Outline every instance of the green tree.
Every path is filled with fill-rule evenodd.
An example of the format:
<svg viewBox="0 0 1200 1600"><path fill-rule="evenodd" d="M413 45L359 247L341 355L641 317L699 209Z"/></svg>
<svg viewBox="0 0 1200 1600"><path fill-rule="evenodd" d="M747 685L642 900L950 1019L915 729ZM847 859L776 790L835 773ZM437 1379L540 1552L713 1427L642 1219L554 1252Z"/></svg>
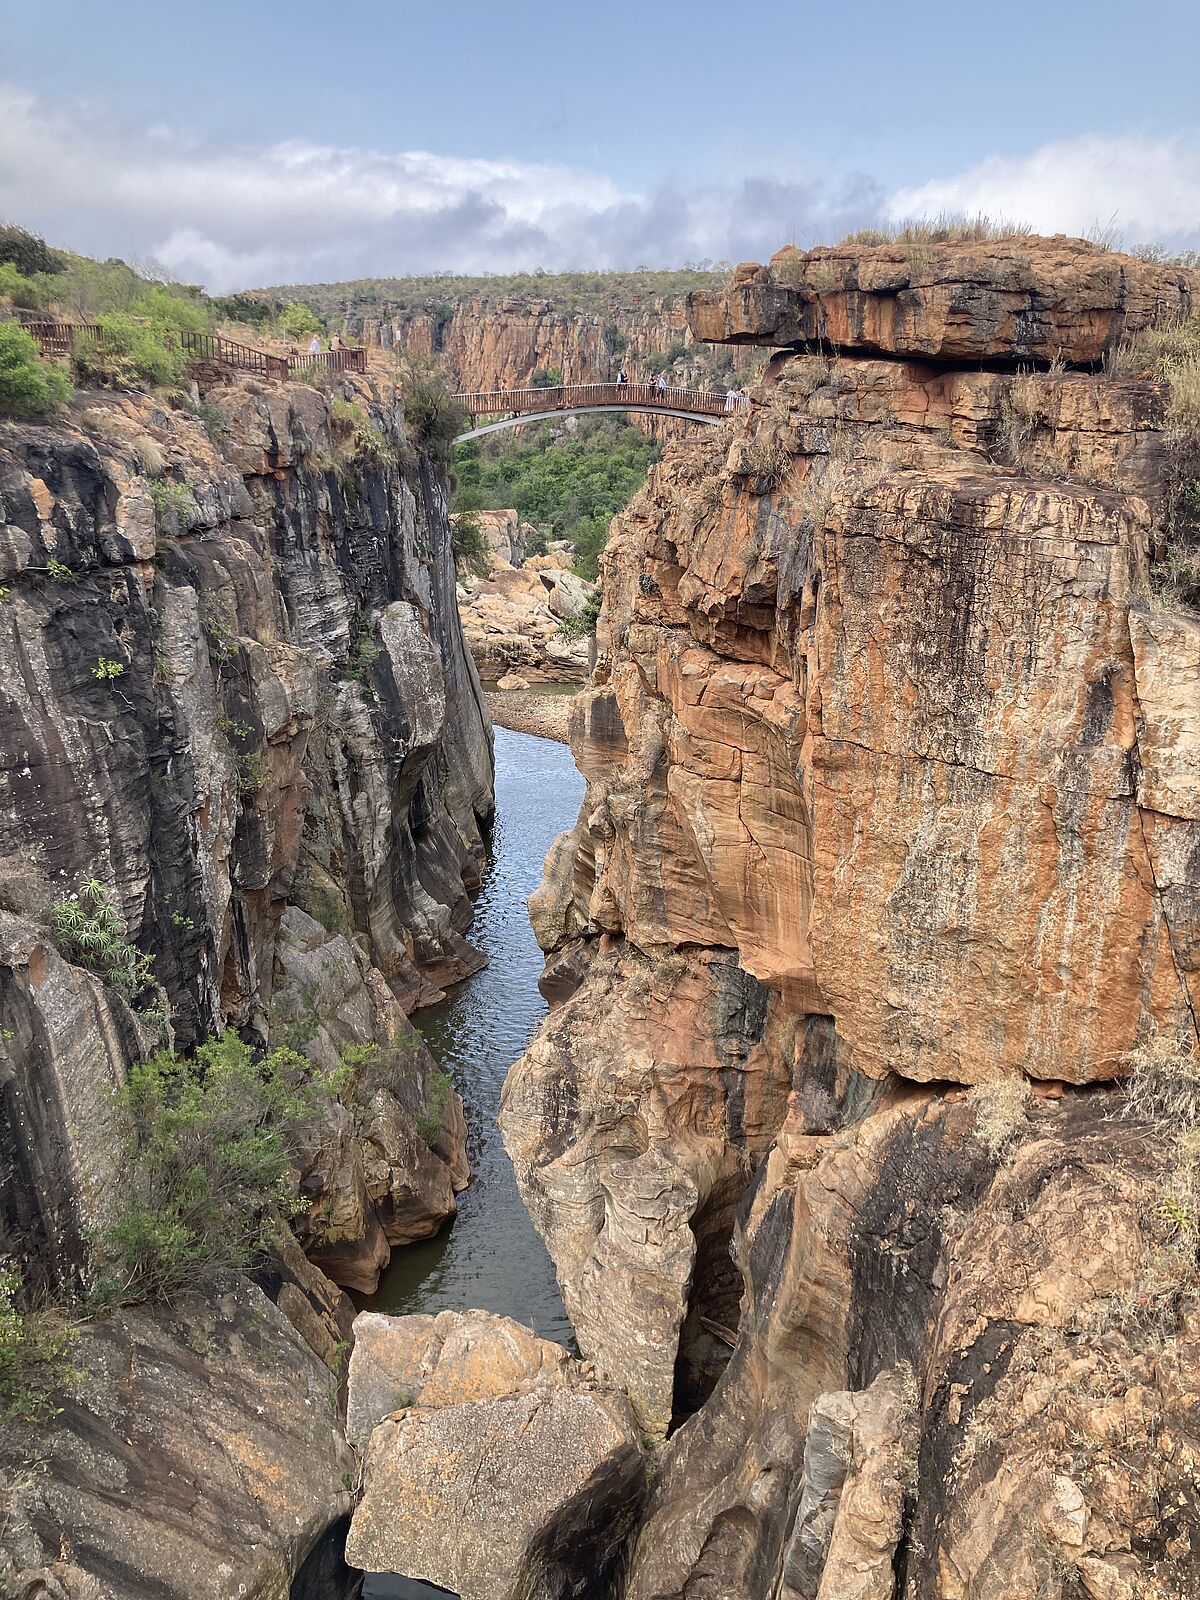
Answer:
<svg viewBox="0 0 1200 1600"><path fill-rule="evenodd" d="M292 302L284 306L279 315L278 322L281 332L289 338L296 340L320 331L321 324L313 311L306 305L300 302Z"/></svg>
<svg viewBox="0 0 1200 1600"><path fill-rule="evenodd" d="M18 416L42 416L70 398L71 385L64 371L41 358L34 338L15 322L0 323L0 412Z"/></svg>
<svg viewBox="0 0 1200 1600"><path fill-rule="evenodd" d="M0 223L0 263L12 263L20 273L27 277L37 273L58 274L64 271L67 263L65 254L48 246L44 239L25 228L11 223Z"/></svg>

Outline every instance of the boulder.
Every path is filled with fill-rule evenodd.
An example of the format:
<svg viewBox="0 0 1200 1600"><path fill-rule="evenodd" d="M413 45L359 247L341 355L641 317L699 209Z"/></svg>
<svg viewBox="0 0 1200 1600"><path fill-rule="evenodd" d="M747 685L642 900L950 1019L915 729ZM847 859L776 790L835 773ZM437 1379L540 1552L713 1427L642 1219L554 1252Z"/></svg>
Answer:
<svg viewBox="0 0 1200 1600"><path fill-rule="evenodd" d="M355 1440L367 1439L362 1498L355 1512L347 1545L347 1559L368 1570L393 1572L440 1585L468 1600L582 1600L604 1594L640 1505L644 1468L638 1433L627 1401L564 1350L506 1318L476 1311L406 1319L363 1314L355 1322L356 1343L350 1366L349 1427Z"/></svg>
<svg viewBox="0 0 1200 1600"><path fill-rule="evenodd" d="M515 692L527 690L529 686L528 680L518 674L507 673L497 682L497 689L506 692Z"/></svg>

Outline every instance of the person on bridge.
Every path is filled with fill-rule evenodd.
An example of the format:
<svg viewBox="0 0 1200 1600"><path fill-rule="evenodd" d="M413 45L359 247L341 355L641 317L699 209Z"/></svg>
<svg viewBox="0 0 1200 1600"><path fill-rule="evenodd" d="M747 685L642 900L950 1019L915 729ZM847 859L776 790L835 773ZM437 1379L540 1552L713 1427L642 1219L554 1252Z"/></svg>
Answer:
<svg viewBox="0 0 1200 1600"><path fill-rule="evenodd" d="M739 392L732 387L728 387L725 399L725 405L724 409L727 414L734 412L738 408Z"/></svg>
<svg viewBox="0 0 1200 1600"><path fill-rule="evenodd" d="M657 390L661 393L666 391L668 387L667 377L665 371L660 371L657 378L656 385Z"/></svg>
<svg viewBox="0 0 1200 1600"><path fill-rule="evenodd" d="M621 386L625 385L627 382L627 376L623 367L620 367L617 372L616 383Z"/></svg>

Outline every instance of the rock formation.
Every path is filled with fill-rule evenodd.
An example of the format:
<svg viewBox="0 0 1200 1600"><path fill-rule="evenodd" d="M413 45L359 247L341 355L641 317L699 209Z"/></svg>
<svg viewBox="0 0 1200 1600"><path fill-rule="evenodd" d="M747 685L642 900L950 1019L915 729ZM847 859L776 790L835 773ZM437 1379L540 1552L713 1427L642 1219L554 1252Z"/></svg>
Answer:
<svg viewBox="0 0 1200 1600"><path fill-rule="evenodd" d="M465 1600L585 1600L605 1594L640 1504L643 1464L637 1432L625 1397L601 1385L561 1348L508 1319L478 1311L398 1318L364 1315L357 1319L350 1371L349 1424L352 1437L366 1449L363 1496L354 1514L347 1546L349 1558L365 1568L417 1577L451 1589Z"/></svg>
<svg viewBox="0 0 1200 1600"><path fill-rule="evenodd" d="M297 1232L310 1263L286 1229L255 1283L218 1284L213 1296L110 1312L80 1331L74 1392L37 1434L0 1418L0 1455L11 1496L0 1518L0 1588L80 1600L243 1594L333 1600L355 1583L340 1557L355 1468L338 1419L338 1374L350 1325L349 1304L326 1277L371 1292L393 1247L438 1231L467 1178L462 1104L405 1017L482 961L467 939L492 793L490 726L456 607L444 465L405 428L402 395L367 375L329 396L302 384L269 387L211 372L183 410L142 395L81 395L63 420L0 426L0 976L0 1258L18 1266L28 1294L66 1297L91 1281L89 1237L113 1219L126 1134L116 1094L133 1063L167 1041L181 1051L222 1030L307 1053L315 1073L340 1069L339 1090L301 1135ZM154 980L123 995L56 949L52 909L80 891L106 899Z"/></svg>
<svg viewBox="0 0 1200 1600"><path fill-rule="evenodd" d="M1185 1478L1195 1449L1194 1256L1170 1221L1170 1138L1120 1112L1112 1084L1151 1043L1173 1052L1186 1087L1200 997L1200 623L1157 598L1150 572L1170 476L1166 386L1092 371L1122 338L1192 308L1197 276L1055 239L784 254L692 304L696 336L780 346L743 420L670 450L609 537L596 673L573 707L572 743L589 787L576 830L556 843L531 908L554 1010L507 1083L501 1122L526 1201L552 1252L583 1353L628 1390L644 1428L662 1438L674 1425L628 1581L631 1600L737 1595L753 1600L902 1595L908 1600L1183 1595L1200 1578L1200 1535ZM1172 1252L1183 1280L1164 1290L1162 1263Z"/></svg>
<svg viewBox="0 0 1200 1600"><path fill-rule="evenodd" d="M531 682L582 682L588 671L588 644L586 638L563 638L561 624L583 612L596 586L570 570L570 560L562 555L530 556L513 565L496 551L490 553L487 574L464 574L460 584L460 609L465 640L483 680L496 683L509 673Z"/></svg>

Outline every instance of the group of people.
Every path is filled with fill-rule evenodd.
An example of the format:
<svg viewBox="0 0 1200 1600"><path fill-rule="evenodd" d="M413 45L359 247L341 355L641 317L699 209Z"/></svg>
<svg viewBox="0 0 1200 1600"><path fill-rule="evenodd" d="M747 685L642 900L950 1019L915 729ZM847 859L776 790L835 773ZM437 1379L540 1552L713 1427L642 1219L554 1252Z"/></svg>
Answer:
<svg viewBox="0 0 1200 1600"><path fill-rule="evenodd" d="M724 408L727 414L739 410L748 398L745 391L729 387L726 392ZM652 386L659 394L663 394L672 387L665 371L660 371L652 385L647 379L646 387ZM625 368L621 367L617 372L615 381L618 386L625 386L629 381Z"/></svg>

